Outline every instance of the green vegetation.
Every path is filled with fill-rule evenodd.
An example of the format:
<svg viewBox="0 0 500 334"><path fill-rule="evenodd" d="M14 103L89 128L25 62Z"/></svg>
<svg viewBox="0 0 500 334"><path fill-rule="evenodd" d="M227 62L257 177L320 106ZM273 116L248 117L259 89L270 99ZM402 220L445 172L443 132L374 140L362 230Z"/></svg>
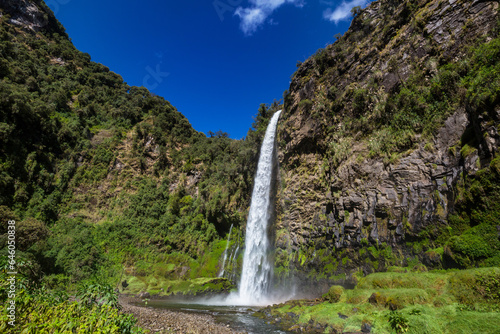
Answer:
<svg viewBox="0 0 500 334"><path fill-rule="evenodd" d="M324 297L325 302L301 301L292 301L263 309L258 315L278 322L288 329L297 323L304 328L322 328L325 333L340 332L359 332L363 326L370 325L373 333L466 333L471 332L496 333L498 329L496 325L500 320L500 268L487 268L445 272L432 272L424 273L412 272L407 268L400 268L400 272L391 272L371 274L361 279L353 290L344 290L334 285ZM329 297L333 291L337 291L335 302Z"/></svg>
<svg viewBox="0 0 500 334"><path fill-rule="evenodd" d="M7 220L16 219L16 261L30 265L25 277L34 284L33 290L21 290L20 298L29 306L20 308L19 318L25 314L27 332L40 319L54 312L54 323L47 322L47 330L58 331L72 330L82 326L99 326L112 332L124 328L126 322L116 309L115 286L128 293L146 291L155 294L222 292L231 290L234 284L226 279L217 279L230 225L239 244L232 242L230 251L242 244L241 235L250 198L260 145L269 119L280 107L279 102L260 106L255 121L244 140L232 140L222 131L210 132L208 137L195 131L184 116L167 101L142 87L129 87L121 77L101 64L92 62L89 55L76 50L48 7L39 1L34 5L45 10L51 24L38 32L9 23L9 15L0 16L0 220L0 255L3 260L7 253ZM52 303L43 298L58 291L64 291L70 294L86 291L78 305L65 299ZM36 294L41 306L39 317L32 314L37 311L30 302ZM71 324L70 317L89 317L89 323ZM241 257L235 257L234 272L239 268ZM72 327L57 327L61 318Z"/></svg>
<svg viewBox="0 0 500 334"><path fill-rule="evenodd" d="M461 180L457 186L458 196L457 200L456 213L449 217L450 224L457 235L452 236L447 243L444 252L445 260L458 267L485 266L500 266L500 242L498 238L497 223L500 218L500 175L497 166L500 161L500 156L496 156L487 167L482 169L475 174Z"/></svg>
<svg viewBox="0 0 500 334"><path fill-rule="evenodd" d="M311 109L313 104L311 100L307 99L300 101L299 106L301 108L305 111L307 112Z"/></svg>
<svg viewBox="0 0 500 334"><path fill-rule="evenodd" d="M404 333L408 332L409 328L409 320L397 311L393 311L395 312L391 312L388 318L389 323L392 329L394 329L398 334L400 333ZM420 309L418 313L419 315L420 313Z"/></svg>
<svg viewBox="0 0 500 334"><path fill-rule="evenodd" d="M192 296L199 295L205 295L215 293L227 293L236 287L227 278L206 278L204 277L187 280L177 279L179 280L170 280L160 277L152 275L142 276L128 276L128 275L124 277L128 286L120 291L123 293L132 294L137 294L141 292L148 292L151 296L188 295Z"/></svg>
<svg viewBox="0 0 500 334"><path fill-rule="evenodd" d="M341 286L334 286L336 285L332 286L326 294L324 294L322 298L327 301L331 303L335 303L339 302L344 292L344 288Z"/></svg>
<svg viewBox="0 0 500 334"><path fill-rule="evenodd" d="M488 32L489 36L483 36L468 40L460 40L458 46L464 56L454 57L458 50L446 55L444 46L431 39L422 38L428 33L424 27L431 13L427 1L409 1L399 2L387 1L379 5L377 25L371 25L368 13L364 13L357 7L352 8L353 24L344 36L336 36L336 42L317 52L297 70L293 78L302 89L315 78L315 99L300 101L299 108L307 103L308 107L318 111L328 130L324 135L326 143L339 146L344 140L367 143L366 152L359 153L373 158L381 157L389 163L395 154L403 154L417 147L422 142L430 149L431 139L448 115L466 105L475 113L493 114L493 108L500 102L499 77L500 40L495 33L498 29ZM335 149L327 155L334 169L338 166ZM428 55L424 60L414 54L417 47L423 47ZM464 142L463 155L478 147ZM285 99L285 109L294 109L293 99ZM393 80L388 82L388 75L393 75Z"/></svg>
<svg viewBox="0 0 500 334"><path fill-rule="evenodd" d="M140 261L151 263L166 261L178 267L187 266L194 270L187 278L217 275L220 249L214 246L226 235L232 223L238 231L243 223L251 192L260 143L268 121L280 104L275 101L271 106L261 105L256 119L245 140L232 140L220 130L208 137L193 130L187 120L167 101L140 87L130 87L117 75L104 66L91 61L90 56L76 50L61 27L37 32L22 29L8 22L9 16L4 14L0 28L1 69L0 74L0 202L5 213L2 218L17 218L22 250L31 260L39 264L39 276L63 275L72 283L98 275L102 280L117 279L123 263L126 267L135 266ZM0 245L4 249L6 239L2 237Z"/></svg>
<svg viewBox="0 0 500 334"><path fill-rule="evenodd" d="M0 300L6 301L7 220L16 220L18 330L28 333L43 332L108 332L141 333L132 317L120 313L115 288L124 293L148 292L152 296L223 293L231 291L239 275L217 279L226 245L231 252L240 247L259 149L270 116L282 107L278 101L259 107L254 123L244 140L232 140L222 131L199 134L169 102L141 87L129 87L120 76L75 49L65 32L42 1L35 5L46 10L50 25L37 32L10 24L8 15L0 16L0 243ZM430 37L424 44L426 11L414 0L397 4L393 1L381 1L380 8L388 23L373 28L358 7L353 8L353 29L331 46L319 50L299 68L293 79L302 85L315 84L297 104L298 111L321 123L316 132L326 132L322 168L305 170L304 175L318 174L327 179L348 160L361 164L370 157L391 164L422 146L427 154L435 153L434 135L445 119L458 109L467 109L468 117L497 128L493 132L469 128L458 143L448 149L450 155L468 163L483 151L489 137L498 130L496 110L500 101L500 39L497 35L465 43L459 49L466 56L454 59L444 55ZM359 281L354 291L333 285L320 302L295 301L263 311L294 324L320 325L327 332L356 331L370 325L375 333L445 333L496 332L500 317L500 244L497 227L500 220L500 156L493 151L475 162L476 172L460 176L449 204L455 211L445 218L443 205L438 205L434 213L447 223L431 225L407 241L408 254L394 250L385 243L374 244L366 237L370 231L364 224L360 250L325 248L320 227L311 234L320 235L318 243L306 242L293 250L278 249L276 255L278 281L286 281L301 268L308 268L307 279L344 282L349 275ZM401 42L400 27L411 24L414 34L403 38L427 48L422 61L411 55L405 64L400 61L407 50L394 47ZM367 61L378 52L394 82L384 83L381 71L361 73L362 66L351 68L352 64ZM469 270L430 272L420 262L425 255L439 267ZM0 332L13 331L6 326L7 310L0 311ZM242 257L236 254L227 268L238 273ZM348 274L355 265L371 272L390 270L362 277L363 271ZM296 101L288 91L284 95L286 109ZM320 213L318 225L326 229L327 212ZM277 232L277 239L287 243L287 230ZM379 228L387 228L389 217L377 220ZM343 214L345 222L358 218L347 210ZM300 205L292 199L283 199L286 206ZM227 246L229 227L233 226L231 240ZM405 228L411 229L407 218L403 218ZM309 200L315 197L304 189ZM440 198L439 190L431 197Z"/></svg>
<svg viewBox="0 0 500 334"><path fill-rule="evenodd" d="M111 286L97 284L86 286L77 297L77 301L70 301L69 297L65 292L48 290L44 285L40 286L23 275L17 275L18 285L15 298L16 304L16 315L15 326L10 326L7 307L2 308L0 315L0 332L5 333L67 333L135 333L139 334L145 331L135 326L136 320L132 315L127 315L120 312L116 294ZM0 275L0 296L1 300L7 300L7 292L9 288L8 276L3 271Z"/></svg>
<svg viewBox="0 0 500 334"><path fill-rule="evenodd" d="M431 138L436 130L451 113L459 108L464 102L486 111L490 110L500 101L500 94L497 86L499 69L498 63L493 60L500 56L500 39L496 38L486 43L478 43L477 47L468 49L468 56L461 61L444 63L437 69L437 73L430 78L428 74L431 68L424 70L416 70L396 89L388 93L381 91L377 81L369 81L364 88L352 83L342 94L338 93L328 94L330 108L334 120L338 118L339 112L345 119L340 132L335 128L335 132L330 133L332 145L338 145L341 141L351 140L353 134L362 132L363 138L368 144L370 157L383 157L388 161L395 152L403 152L416 147L420 140L418 135L423 135L427 139ZM466 156L476 149L465 143L461 155ZM336 150L333 150L331 160L337 166ZM327 79L327 74L321 78L322 82ZM428 62L427 66L435 66ZM429 149L431 144L427 142Z"/></svg>

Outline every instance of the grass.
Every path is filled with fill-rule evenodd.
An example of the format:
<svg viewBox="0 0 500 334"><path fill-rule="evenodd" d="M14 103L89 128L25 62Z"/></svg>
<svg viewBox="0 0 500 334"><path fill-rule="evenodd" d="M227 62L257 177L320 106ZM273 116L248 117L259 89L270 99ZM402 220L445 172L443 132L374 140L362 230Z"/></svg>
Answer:
<svg viewBox="0 0 500 334"><path fill-rule="evenodd" d="M228 280L224 278L203 277L189 280L174 280L152 275L142 277L132 276L126 276L123 278L127 281L128 285L125 289L121 288L119 292L130 294L136 294L147 291L151 296L186 295L194 295L206 293L221 293L229 291L233 288L233 284Z"/></svg>
<svg viewBox="0 0 500 334"><path fill-rule="evenodd" d="M422 273L418 275L396 272L386 272L384 273L375 273L362 278L358 283L357 288L364 289L371 289L375 288L389 289L412 288L424 289L433 288L441 289L445 282L445 275L437 273Z"/></svg>
<svg viewBox="0 0 500 334"><path fill-rule="evenodd" d="M353 290L336 291L337 303L328 298L324 302L292 301L266 308L262 314L270 314L270 318L279 319L294 318L301 325L321 325L325 333L336 332L359 332L363 323L368 323L372 328L372 333L397 333L389 319L399 318L409 333L499 333L498 324L500 320L500 267L433 272L388 272L371 274L361 279ZM283 322L284 327L291 323Z"/></svg>

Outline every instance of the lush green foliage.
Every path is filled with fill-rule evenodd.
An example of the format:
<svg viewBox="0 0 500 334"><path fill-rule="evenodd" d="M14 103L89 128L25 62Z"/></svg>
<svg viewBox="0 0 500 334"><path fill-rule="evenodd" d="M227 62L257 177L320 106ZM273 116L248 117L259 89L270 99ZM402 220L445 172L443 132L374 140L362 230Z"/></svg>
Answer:
<svg viewBox="0 0 500 334"><path fill-rule="evenodd" d="M398 334L400 333L404 333L408 332L409 326L409 320L398 312L394 311L389 314L389 319L388 319L391 326Z"/></svg>
<svg viewBox="0 0 500 334"><path fill-rule="evenodd" d="M107 128L118 138L121 131L126 130L146 118L151 117L155 120L155 131L175 134L175 142L182 143L195 134L187 120L162 98L153 95L143 88L127 86L120 77L101 64L91 62L89 55L77 51L66 37L55 33L48 36L26 32L7 23L8 16L3 16L0 28L1 57L4 71L0 71L0 158L1 184L0 203L22 210L28 209L28 214L49 223L57 219L57 205L65 199L70 180L77 168L76 163L80 156L95 165L107 168L113 154L105 147L96 147L89 139L101 129ZM87 178L102 179L102 173L95 169Z"/></svg>
<svg viewBox="0 0 500 334"><path fill-rule="evenodd" d="M15 327L8 324L11 319L7 316L7 307L3 308L0 314L0 332L5 333L59 333L66 332L89 333L143 333L143 331L135 326L136 321L133 316L121 313L116 302L117 296L111 287L98 285L89 286L90 290L82 295L85 302L70 301L66 293L48 290L43 286L38 286L23 275L17 275L16 294L15 298L16 308L16 314ZM6 306L8 285L7 276L3 269L0 278L0 300Z"/></svg>
<svg viewBox="0 0 500 334"><path fill-rule="evenodd" d="M462 179L457 186L458 194L456 212L449 220L456 234L450 238L445 249L445 256L451 263L461 267L469 267L475 265L500 265L500 241L498 237L497 223L500 219L500 174L498 168L500 156L496 156L488 166L475 174Z"/></svg>
<svg viewBox="0 0 500 334"><path fill-rule="evenodd" d="M17 241L22 274L29 278L19 290L19 319L26 319L20 326L28 332L73 330L78 331L133 332L133 318L119 314L114 287L119 281L128 292L148 291L153 294L226 291L233 287L228 280L206 278L217 276L230 225L237 236L243 228L261 140L270 117L281 106L275 101L271 106L261 105L245 140L231 140L223 131L211 132L208 137L193 130L188 122L170 103L140 87L130 87L103 65L91 62L89 55L77 51L59 26L35 33L8 24L8 16L2 16L0 28L0 219L17 219ZM326 91L315 100L303 99L298 106L301 110L334 122L343 119L340 128L332 126L329 131L330 144L326 160L335 167L350 157L353 143L365 139L370 157L382 157L389 163L431 136L447 115L463 104L489 114L499 102L500 39L495 38L467 51L467 60L456 62L433 58L389 92L383 92L378 73L364 86L354 83L342 90L326 85ZM433 319L434 306L451 305L441 313L470 312L464 317L482 319L487 315L471 313L494 308L498 300L498 272L493 270L450 275L424 274L415 277L399 273L388 276L370 276L351 292L335 286L323 297L331 303L318 311L321 320L330 316L332 310L349 314L354 303L363 311L349 320L358 327L366 318L386 329L388 320L393 329L417 328L424 320ZM452 228L433 248L453 266L466 267L500 265L500 247L495 223L499 221L500 203L499 181L500 161L498 157L475 175L464 176L458 187L456 214L449 219ZM319 50L313 57L316 72L328 79L345 70L335 65L359 56L359 50L342 49L347 38L342 38L331 48ZM333 278L333 273L349 261L347 254L324 254L312 246L292 254L276 254L288 264L294 261L303 264L315 258L327 264L322 271L310 273L311 277ZM377 271L381 262L392 264L397 259L386 244L364 250L370 265ZM405 23L411 15L405 15L383 29L380 50L390 41L391 28ZM476 151L479 144L465 137L458 150L465 159ZM459 317L453 316L449 322L435 321L429 330L461 326ZM81 303L74 303L53 291L69 289L78 290ZM402 79L395 57L388 61L389 70ZM2 223L0 233L0 256L5 254L5 227ZM304 322L314 318L316 310L300 316ZM350 35L354 42L368 25ZM412 312L422 305L422 321ZM277 273L286 275L287 266L278 268ZM469 295L476 298L472 304L465 303ZM422 244L414 243L415 250L422 250ZM312 74L308 73L302 80L309 81ZM399 309L391 314L386 308ZM5 300L5 288L0 295Z"/></svg>
<svg viewBox="0 0 500 334"><path fill-rule="evenodd" d="M102 306L105 305L114 308L119 308L118 297L112 286L108 285L102 285L98 283L94 283L92 284L82 284L79 289L77 296L80 302L88 306L91 306L95 304Z"/></svg>
<svg viewBox="0 0 500 334"><path fill-rule="evenodd" d="M118 279L122 266L135 267L142 260L151 263L166 261L178 269L186 266L194 269L186 277L216 276L219 264L214 244L225 238L231 224L238 231L243 223L251 192L259 148L268 120L279 107L277 101L270 106L261 105L254 123L245 140L231 140L222 130L207 136L193 130L188 122L170 103L141 87L130 87L116 74L103 65L92 62L89 55L76 50L46 6L39 4L46 10L51 25L39 32L24 30L8 22L9 15L1 16L0 35L0 205L18 221L18 246L32 262L38 265L38 274L55 287L95 277L105 281ZM180 273L175 269L171 278ZM5 246L3 236L0 245Z"/></svg>
<svg viewBox="0 0 500 334"><path fill-rule="evenodd" d="M115 285L120 278L140 275L172 280L218 276L222 251L219 241L224 240L231 225L238 236L243 226L250 197L260 144L269 119L279 107L279 102L260 106L254 123L245 140L232 140L223 131L211 132L208 137L193 130L187 120L167 101L141 87L130 87L116 74L103 65L92 62L89 55L77 51L45 6L52 24L39 32L24 30L8 22L9 15L1 16L0 35L0 215L3 222L16 218L18 255L32 264L32 279L45 282L50 288L75 290L81 282L88 282L86 300L94 300L94 280ZM5 226L1 223L0 254L6 253Z"/></svg>

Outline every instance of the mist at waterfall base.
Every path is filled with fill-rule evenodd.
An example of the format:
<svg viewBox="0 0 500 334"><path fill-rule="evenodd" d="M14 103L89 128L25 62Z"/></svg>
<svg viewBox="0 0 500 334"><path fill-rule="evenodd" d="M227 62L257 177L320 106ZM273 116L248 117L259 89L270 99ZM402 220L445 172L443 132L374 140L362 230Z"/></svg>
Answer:
<svg viewBox="0 0 500 334"><path fill-rule="evenodd" d="M266 305L290 299L294 293L289 289L285 292L278 289L272 289L273 271L273 264L270 255L272 251L268 233L269 226L271 222L274 199L270 197L273 179L273 171L276 160L275 142L277 123L282 110L275 113L271 119L267 128L261 148L251 201L251 204L247 221L242 273L238 290L225 297L214 297L197 301L201 303L211 305ZM227 256L227 247L224 253L223 272Z"/></svg>

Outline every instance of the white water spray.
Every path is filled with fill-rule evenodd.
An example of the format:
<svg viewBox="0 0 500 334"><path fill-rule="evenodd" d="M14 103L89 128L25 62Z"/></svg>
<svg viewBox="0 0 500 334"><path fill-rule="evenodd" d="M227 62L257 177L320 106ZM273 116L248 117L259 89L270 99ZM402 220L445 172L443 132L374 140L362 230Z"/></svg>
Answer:
<svg viewBox="0 0 500 334"><path fill-rule="evenodd" d="M270 210L272 202L270 198L273 164L275 140L277 123L281 112L281 110L275 113L271 119L266 131L260 154L247 224L242 274L239 289L239 302L247 304L258 304L265 303L266 299L269 295L269 288L271 281L273 271L273 267L268 255L270 244L267 231L270 218Z"/></svg>

